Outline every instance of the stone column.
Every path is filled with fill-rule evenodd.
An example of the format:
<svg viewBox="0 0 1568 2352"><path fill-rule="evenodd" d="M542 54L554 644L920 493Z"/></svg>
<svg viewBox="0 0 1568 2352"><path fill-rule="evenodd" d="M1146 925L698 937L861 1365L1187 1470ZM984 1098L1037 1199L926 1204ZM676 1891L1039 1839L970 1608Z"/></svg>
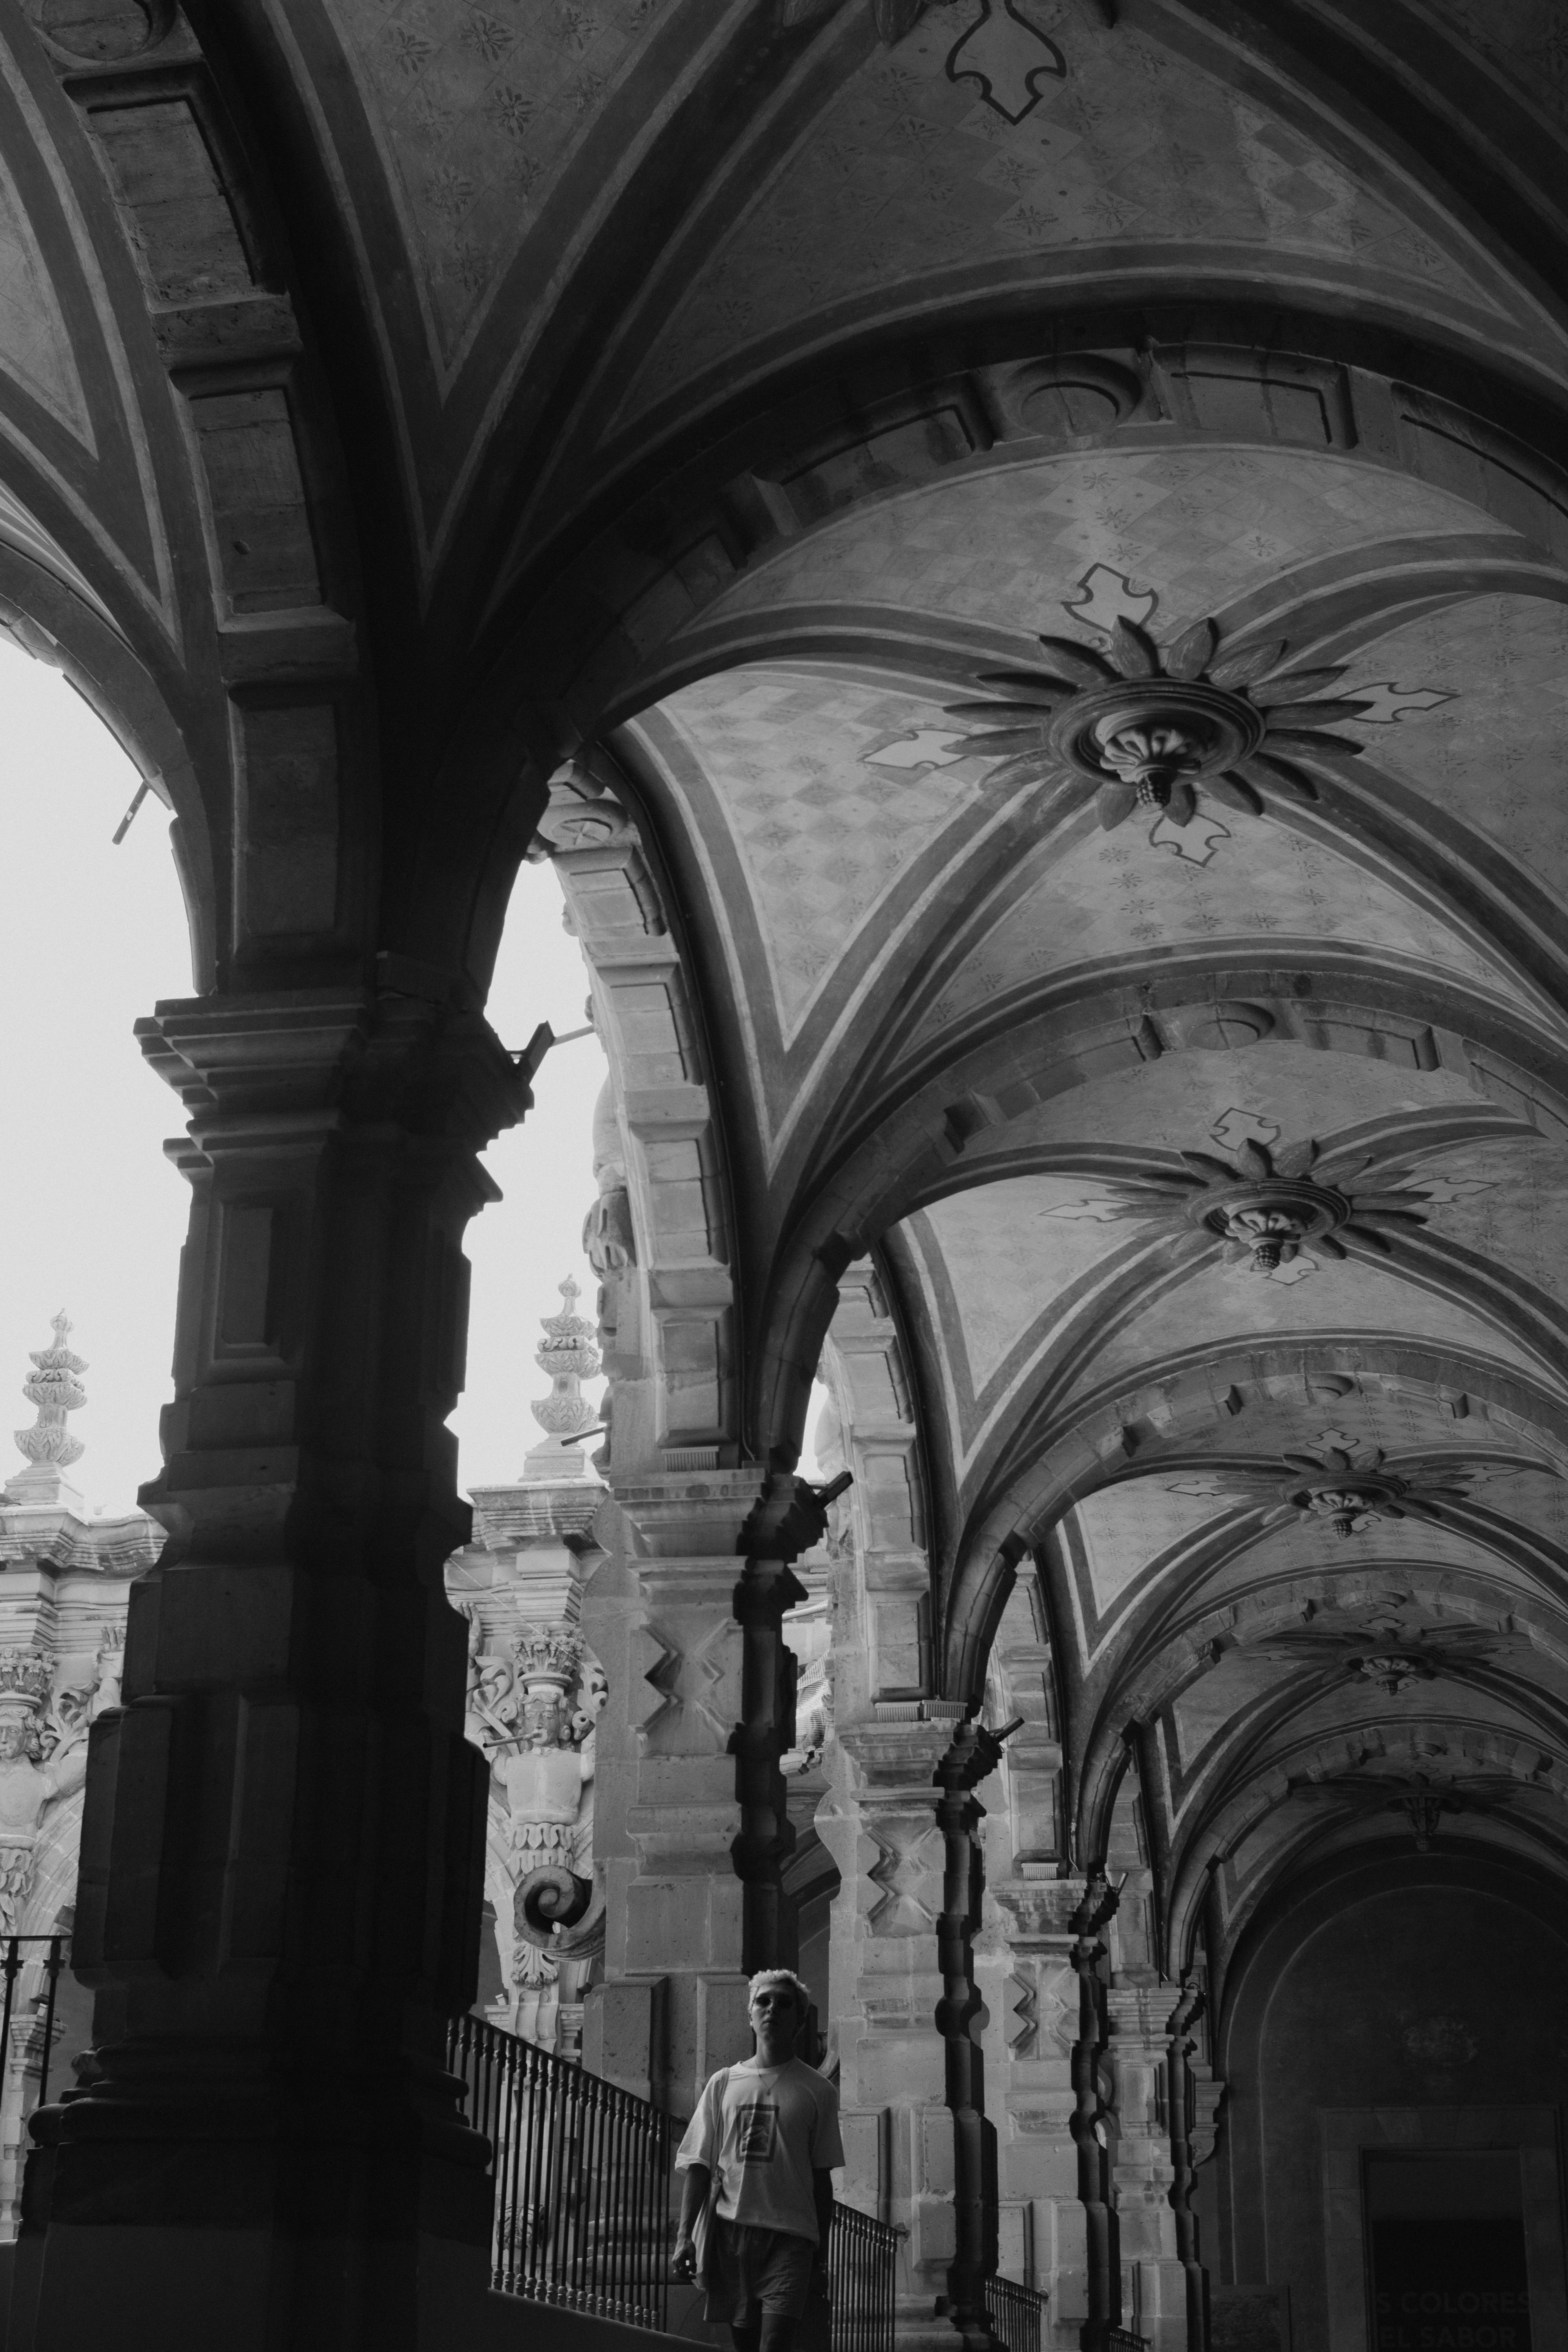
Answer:
<svg viewBox="0 0 1568 2352"><path fill-rule="evenodd" d="M952 1741L957 1710L910 1701L899 1718L838 1726L830 1755L831 1790L817 1809L816 1827L838 1867L842 1885L833 1908L830 1951L831 2022L839 2058L847 2198L900 2229L896 2328L900 2346L951 2352L953 2330L943 2313L957 2243L953 2121L948 2103L947 2049L937 2011L945 1996L938 1930L943 1916L947 1857L936 1773Z"/></svg>
<svg viewBox="0 0 1568 2352"><path fill-rule="evenodd" d="M1205 2345L1205 2277L1199 2256L1197 2226L1191 2201L1196 2168L1194 2143L1194 2087L1190 2063L1195 2045L1189 2032L1204 2000L1203 1988L1194 1982L1184 1986L1172 2017L1166 2093L1174 2176L1171 2198L1177 2255L1183 2264L1185 2283L1186 2329L1185 2345L1193 2352L1202 2352Z"/></svg>
<svg viewBox="0 0 1568 2352"><path fill-rule="evenodd" d="M1104 1989L1100 1971L1106 1953L1100 1931L1115 1908L1115 1897L1100 1875L1087 1879L1083 1898L1073 1916L1070 1958L1079 1985L1079 2032L1072 2050L1071 2076L1075 2101L1070 2131L1078 2152L1079 2194L1084 2215L1085 2314L1080 2340L1085 2352L1106 2352L1110 2330L1119 2317L1117 2219L1111 2201L1104 2107L1099 2084L1099 2061L1106 2038Z"/></svg>
<svg viewBox="0 0 1568 2352"><path fill-rule="evenodd" d="M771 1961L792 1962L791 1923L778 1883L794 1838L780 1760L794 1742L794 1659L781 1633L784 1612L803 1593L788 1562L822 1534L823 1505L805 1481L750 1469L640 1476L615 1486L625 1546L619 1580L601 1570L604 1659L614 1687L621 1670L606 1651L616 1639L608 1604L618 1591L628 1718L637 1746L617 1759L606 1740L599 1767L625 1778L625 1852L605 1853L607 1929L605 1985L591 1993L584 2030L584 2061L689 2116L710 2073L750 2052L745 1993L749 1973Z"/></svg>
<svg viewBox="0 0 1568 2352"><path fill-rule="evenodd" d="M1178 2243L1173 2190L1177 2178L1173 2142L1177 2122L1166 2097L1173 2051L1185 2021L1179 1995L1151 1969L1123 1969L1105 1996L1109 2034L1107 2058L1112 2084L1110 2105L1115 2128L1112 2176L1124 2293L1122 2308L1131 2314L1126 2322L1159 2352L1188 2352L1188 2283Z"/></svg>
<svg viewBox="0 0 1568 2352"><path fill-rule="evenodd" d="M163 1414L164 1471L142 1494L170 1540L131 1597L121 1705L92 1727L75 1965L96 1991L96 2067L79 2095L38 2121L10 2316L14 2347L64 2347L102 2333L202 2352L260 2352L264 2347L412 2347L437 2305L453 2318L484 2285L489 2219L484 2143L464 2124L443 2053L447 2020L474 1999L484 1844L485 1763L463 1736L466 1629L443 1595L443 1561L469 1534L446 1421L460 1388L468 1269L459 1246L467 1220L493 1192L476 1155L528 1106L524 1077L482 1021L411 994L320 987L164 1003L139 1027L144 1052L184 1099L191 1125L176 1156L195 1193L179 1295L174 1402Z"/></svg>
<svg viewBox="0 0 1568 2352"><path fill-rule="evenodd" d="M997 2169L995 2129L985 2115L982 2036L986 2016L975 1981L973 1945L980 1922L984 1874L978 1828L984 1811L973 1793L976 1784L995 1769L1001 1753L999 1738L976 1723L957 1725L952 1743L937 1765L938 1817L944 1841L944 1895L937 1938L944 1989L937 2017L944 2043L947 2102L952 2116L955 2180L954 2208L955 2246L949 2274L948 2312L966 2345L984 2352L993 2342L984 2303L984 2281L997 2273Z"/></svg>
<svg viewBox="0 0 1568 2352"><path fill-rule="evenodd" d="M997 1939L994 2042L1007 2056L996 2066L1000 2182L1005 2201L1027 2211L1034 2284L1048 2293L1046 2342L1051 2352L1078 2352L1081 2325L1089 2314L1087 2218L1080 2192L1080 2153L1075 2143L1074 2046L1081 2037L1080 1985L1073 1965L1077 1927L1088 1889L1083 1877L1057 1876L1054 1864L1016 1861L1014 1875L994 1881L989 1891L1007 1926Z"/></svg>

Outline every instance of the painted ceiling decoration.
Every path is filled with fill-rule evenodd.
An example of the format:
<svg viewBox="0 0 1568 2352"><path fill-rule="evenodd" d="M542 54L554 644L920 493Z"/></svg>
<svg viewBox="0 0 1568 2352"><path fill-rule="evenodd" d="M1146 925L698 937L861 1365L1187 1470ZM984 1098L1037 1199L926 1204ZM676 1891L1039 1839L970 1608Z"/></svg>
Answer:
<svg viewBox="0 0 1568 2352"><path fill-rule="evenodd" d="M1357 699L1320 699L1323 690L1344 675L1344 667L1281 671L1288 647L1283 641L1223 653L1214 620L1196 623L1163 649L1137 623L1119 614L1105 633L1105 653L1070 640L1044 636L1039 640L1054 669L981 673L979 683L1003 688L1007 698L948 706L949 716L990 720L986 729L956 739L968 751L1006 758L1005 773L1043 774L1061 766L1095 785L1100 825L1110 831L1138 810L1166 811L1173 824L1185 827L1196 813L1196 793L1247 814L1263 814L1266 791L1312 801L1317 787L1291 756L1361 751L1359 743L1331 732L1331 722L1365 715L1370 705Z"/></svg>
<svg viewBox="0 0 1568 2352"><path fill-rule="evenodd" d="M1315 1140L1274 1150L1264 1141L1243 1136L1233 1163L1202 1152L1183 1151L1188 1175L1153 1168L1124 1181L1135 1188L1126 1203L1107 1203L1110 1214L1134 1215L1146 1209L1149 1196L1164 1197L1184 1220L1221 1237L1226 1262L1247 1261L1255 1272L1268 1274L1296 1263L1306 1246L1333 1261L1345 1257L1347 1241L1371 1246L1387 1255L1395 1246L1387 1228L1424 1225L1430 1194L1397 1181L1405 1171L1382 1168L1382 1189L1368 1189L1362 1181L1377 1160L1375 1153L1324 1156Z"/></svg>
<svg viewBox="0 0 1568 2352"><path fill-rule="evenodd" d="M1285 1468L1293 1475L1279 1490L1281 1500L1267 1517L1276 1519L1293 1510L1303 1526L1326 1525L1341 1540L1352 1538L1376 1519L1441 1521L1443 1506L1463 1500L1468 1485L1465 1469L1435 1470L1430 1464L1405 1465L1401 1471L1378 1448L1366 1456L1330 1444L1321 1457L1309 1454L1282 1456Z"/></svg>

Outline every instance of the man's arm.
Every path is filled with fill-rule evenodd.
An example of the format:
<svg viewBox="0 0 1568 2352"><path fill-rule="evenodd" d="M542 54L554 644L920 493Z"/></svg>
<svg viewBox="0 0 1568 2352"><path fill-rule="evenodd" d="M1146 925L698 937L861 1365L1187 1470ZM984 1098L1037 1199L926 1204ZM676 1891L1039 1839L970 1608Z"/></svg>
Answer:
<svg viewBox="0 0 1568 2352"><path fill-rule="evenodd" d="M814 2282L826 2291L835 2202L832 2170L819 2168L813 2168L813 2189L818 2232L814 2268Z"/></svg>
<svg viewBox="0 0 1568 2352"><path fill-rule="evenodd" d="M695 2229L709 2195L711 2176L710 2167L693 2162L684 2170L681 2205L672 2260L672 2267L678 2278L690 2278L696 2274Z"/></svg>

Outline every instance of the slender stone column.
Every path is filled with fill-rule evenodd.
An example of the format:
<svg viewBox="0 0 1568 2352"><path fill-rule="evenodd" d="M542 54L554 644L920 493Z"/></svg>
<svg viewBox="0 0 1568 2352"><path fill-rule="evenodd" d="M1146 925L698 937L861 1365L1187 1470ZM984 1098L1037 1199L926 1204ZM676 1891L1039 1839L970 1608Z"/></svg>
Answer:
<svg viewBox="0 0 1568 2352"><path fill-rule="evenodd" d="M1073 1917L1074 1938L1069 1953L1079 1988L1079 2033L1072 2051L1071 2072L1075 2100L1071 2128L1079 2160L1079 2197L1084 2211L1087 2312L1080 2337L1085 2352L1105 2352L1119 2311L1116 2214L1111 2205L1103 2109L1098 2080L1099 2059L1105 2041L1104 1989L1099 1971L1106 1951L1099 1931L1115 1908L1115 1897L1100 1875L1088 1879L1083 1900Z"/></svg>
<svg viewBox="0 0 1568 2352"><path fill-rule="evenodd" d="M997 2270L997 2170L995 2129L985 2115L981 2033L986 2018L974 1978L973 1942L980 1925L984 1864L977 1832L984 1810L973 1793L977 1783L995 1770L1001 1752L1000 1739L976 1723L957 1725L952 1743L937 1765L938 1820L945 1841L943 1905L937 1933L944 1991L936 2014L945 2046L946 2100L952 2116L955 2179L953 2259L949 2270L949 2312L966 2346L986 2352L993 2340L984 2304L984 2281Z"/></svg>
<svg viewBox="0 0 1568 2352"><path fill-rule="evenodd" d="M467 1285L463 1227L492 1191L476 1154L528 1107L524 1078L483 1023L408 994L321 988L164 1003L139 1027L144 1051L185 1101L190 1139L175 1154L195 1193L179 1295L174 1402L163 1414L164 1472L142 1494L170 1540L131 1596L122 1704L92 1727L75 1964L95 1990L96 2068L79 2093L41 2117L27 2175L11 2326L14 2347L68 2347L102 2336L199 2352L410 2347L484 2284L489 2206L482 2142L465 2126L443 2057L445 2021L474 1998L484 1851L485 1760L463 1737L466 1629L443 1595L442 1562L469 1534L446 1420L460 1389Z"/></svg>

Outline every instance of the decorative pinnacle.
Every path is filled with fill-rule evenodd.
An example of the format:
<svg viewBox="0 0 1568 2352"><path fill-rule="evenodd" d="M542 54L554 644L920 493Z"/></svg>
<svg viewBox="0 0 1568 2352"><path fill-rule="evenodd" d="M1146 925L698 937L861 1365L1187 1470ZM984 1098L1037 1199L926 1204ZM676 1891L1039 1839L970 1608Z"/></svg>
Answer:
<svg viewBox="0 0 1568 2352"><path fill-rule="evenodd" d="M593 1344L594 1327L574 1312L580 1287L570 1276L558 1286L564 1304L562 1313L540 1319L546 1336L536 1349L536 1361L552 1378L552 1393L531 1406L535 1422L559 1444L567 1445L595 1423L595 1410L581 1394L581 1381L598 1374L601 1360Z"/></svg>
<svg viewBox="0 0 1568 2352"><path fill-rule="evenodd" d="M14 1433L17 1448L34 1468L61 1470L79 1459L85 1450L83 1444L68 1432L65 1416L86 1403L86 1393L77 1376L88 1368L85 1361L68 1349L65 1341L72 1325L63 1310L53 1318L54 1347L29 1353L36 1373L23 1383L23 1392L37 1410L34 1426Z"/></svg>

